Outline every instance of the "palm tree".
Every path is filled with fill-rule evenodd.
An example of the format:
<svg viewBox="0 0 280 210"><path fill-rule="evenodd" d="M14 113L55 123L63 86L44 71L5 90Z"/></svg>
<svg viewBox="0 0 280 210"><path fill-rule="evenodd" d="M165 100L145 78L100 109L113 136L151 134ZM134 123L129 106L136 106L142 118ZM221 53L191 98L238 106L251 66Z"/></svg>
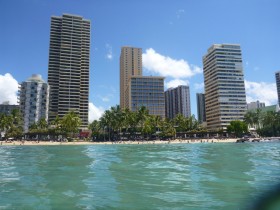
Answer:
<svg viewBox="0 0 280 210"><path fill-rule="evenodd" d="M106 127L107 130L109 141L111 141L111 133L110 135L111 131L113 122L113 115L111 111L110 110L106 110L101 118L101 120L100 120L102 125L104 129L104 132Z"/></svg>
<svg viewBox="0 0 280 210"><path fill-rule="evenodd" d="M162 121L161 122L161 136L164 137L174 138L174 137L176 134L176 129L175 129L173 124L171 120L170 122L170 120L166 118L167 119L165 119Z"/></svg>
<svg viewBox="0 0 280 210"><path fill-rule="evenodd" d="M6 116L5 122L6 128L6 137L21 137L23 133L22 123L23 124L22 116L19 110L17 109L13 109L15 110L12 110L10 115Z"/></svg>
<svg viewBox="0 0 280 210"><path fill-rule="evenodd" d="M255 123L254 118L255 120L255 113L251 111L248 111L244 116L244 122L245 122L251 127L252 127L256 124L253 123Z"/></svg>
<svg viewBox="0 0 280 210"><path fill-rule="evenodd" d="M3 113L0 113L0 135L3 131L4 133L8 128L8 124L9 124L8 120L8 116ZM1 137L2 139L2 136Z"/></svg>
<svg viewBox="0 0 280 210"><path fill-rule="evenodd" d="M0 113L0 132L5 130L7 123L6 119L7 117L4 113Z"/></svg>
<svg viewBox="0 0 280 210"><path fill-rule="evenodd" d="M41 118L37 123L39 129L44 130L46 130L48 128L48 124L45 118Z"/></svg>
<svg viewBox="0 0 280 210"><path fill-rule="evenodd" d="M125 129L125 133L127 133L128 129L131 127L130 124L129 120L131 112L130 111L128 108L125 108L123 111L122 117L123 119L123 125Z"/></svg>
<svg viewBox="0 0 280 210"><path fill-rule="evenodd" d="M124 123L124 118L123 113L119 105L118 105L114 107L111 107L111 110L110 110L112 114L112 126L114 131L117 131L119 137L120 135L120 133Z"/></svg>
<svg viewBox="0 0 280 210"><path fill-rule="evenodd" d="M157 115L156 116L152 115L154 116L150 116L151 121L153 128L155 130L156 136L158 131L159 131L159 127L161 122L161 117Z"/></svg>
<svg viewBox="0 0 280 210"><path fill-rule="evenodd" d="M139 124L138 115L136 112L131 112L130 110L128 118L128 122L130 129L130 136L134 136L132 137L135 138L136 129L138 124Z"/></svg>
<svg viewBox="0 0 280 210"><path fill-rule="evenodd" d="M261 128L263 126L262 119L262 110L261 109L257 109L253 118L253 121L256 126L257 129Z"/></svg>
<svg viewBox="0 0 280 210"><path fill-rule="evenodd" d="M269 128L266 130L270 130L271 136L273 136L277 133L276 129L277 125L276 125L278 120L277 113L274 111L270 111L266 112L263 116L263 124L265 128Z"/></svg>
<svg viewBox="0 0 280 210"><path fill-rule="evenodd" d="M11 112L11 116L13 120L13 124L16 126L22 126L23 123L22 114L21 114L19 109L13 109Z"/></svg>
<svg viewBox="0 0 280 210"><path fill-rule="evenodd" d="M146 135L150 137L151 137L151 136L155 131L155 125L154 127L152 120L153 122L153 118L152 116L148 116L147 118L146 116L145 122L144 120L143 126L141 130L142 132L142 136Z"/></svg>
<svg viewBox="0 0 280 210"><path fill-rule="evenodd" d="M145 106L141 106L138 111L137 114L138 120L140 124L140 127L143 127L144 122L149 113L146 107Z"/></svg>
<svg viewBox="0 0 280 210"><path fill-rule="evenodd" d="M174 122L177 127L177 131L182 132L187 130L188 126L188 122L186 118L180 113L181 114L177 114L173 121L174 121Z"/></svg>
<svg viewBox="0 0 280 210"><path fill-rule="evenodd" d="M31 132L36 131L37 133L38 127L37 123L33 122L35 123L32 123L29 127L29 132Z"/></svg>
<svg viewBox="0 0 280 210"><path fill-rule="evenodd" d="M192 130L196 130L198 128L199 124L197 120L196 120L194 115L190 116L188 119L187 117L188 125L187 130L192 131Z"/></svg>
<svg viewBox="0 0 280 210"><path fill-rule="evenodd" d="M92 131L92 136L99 136L99 134L101 127L100 121L94 120L93 122L89 124L88 128Z"/></svg>
<svg viewBox="0 0 280 210"><path fill-rule="evenodd" d="M74 134L78 131L81 124L81 120L78 115L73 111L72 110L65 115L64 116L61 121L61 125L62 131L63 131L67 134L65 135L71 135L69 136L74 137Z"/></svg>

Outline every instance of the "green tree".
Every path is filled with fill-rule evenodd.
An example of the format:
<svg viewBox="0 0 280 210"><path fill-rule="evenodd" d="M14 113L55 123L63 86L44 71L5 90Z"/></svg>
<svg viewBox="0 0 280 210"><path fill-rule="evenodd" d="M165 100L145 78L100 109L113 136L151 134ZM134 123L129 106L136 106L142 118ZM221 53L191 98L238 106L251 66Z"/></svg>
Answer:
<svg viewBox="0 0 280 210"><path fill-rule="evenodd" d="M92 136L99 138L97 137L99 137L101 128L100 121L96 120L93 121L93 122L89 124L88 128L92 131Z"/></svg>
<svg viewBox="0 0 280 210"><path fill-rule="evenodd" d="M5 124L6 126L6 134L5 134L7 138L12 137L20 138L23 134L23 129L22 124L23 126L23 121L22 116L19 110L17 109L13 109L15 110L12 110L10 115L7 116Z"/></svg>
<svg viewBox="0 0 280 210"><path fill-rule="evenodd" d="M151 135L156 132L156 127L153 121L154 120L154 116L146 116L146 118L143 124L142 130L141 131L143 136L148 136L146 137L151 138Z"/></svg>
<svg viewBox="0 0 280 210"><path fill-rule="evenodd" d="M238 120L235 120L230 122L230 125L227 126L227 132L232 133L234 133L236 137L241 137L242 134L246 132L248 132L248 127L246 123L242 121Z"/></svg>
<svg viewBox="0 0 280 210"><path fill-rule="evenodd" d="M166 118L167 119L162 120L160 124L161 130L160 136L164 138L174 138L176 134L176 129L175 129L172 121Z"/></svg>
<svg viewBox="0 0 280 210"><path fill-rule="evenodd" d="M41 118L37 123L39 129L42 130L47 130L48 128L48 124L45 118Z"/></svg>
<svg viewBox="0 0 280 210"><path fill-rule="evenodd" d="M108 135L108 140L111 141L111 133L113 122L113 115L111 111L110 110L106 110L100 119L101 123L102 126L104 131L106 130Z"/></svg>
<svg viewBox="0 0 280 210"><path fill-rule="evenodd" d="M123 112L118 104L117 106L113 107L111 107L110 112L111 110L112 120L113 135L116 131L117 133L118 138L120 137L120 133L122 128L124 124L124 117Z"/></svg>
<svg viewBox="0 0 280 210"><path fill-rule="evenodd" d="M61 121L61 128L64 133L68 136L74 137L74 134L78 132L81 124L81 120L78 115L78 114L73 111L71 111L66 114L66 116L65 114Z"/></svg>

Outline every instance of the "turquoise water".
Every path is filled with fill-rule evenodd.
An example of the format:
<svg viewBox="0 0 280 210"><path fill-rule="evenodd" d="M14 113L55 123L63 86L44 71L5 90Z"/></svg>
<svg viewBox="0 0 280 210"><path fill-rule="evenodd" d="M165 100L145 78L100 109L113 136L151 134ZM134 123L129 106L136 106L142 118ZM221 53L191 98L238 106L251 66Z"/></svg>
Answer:
<svg viewBox="0 0 280 210"><path fill-rule="evenodd" d="M0 146L0 209L245 209L245 206L258 200L259 196L280 182L280 143L260 143L244 144L219 143L215 144L177 144L155 145L101 145L79 146Z"/></svg>

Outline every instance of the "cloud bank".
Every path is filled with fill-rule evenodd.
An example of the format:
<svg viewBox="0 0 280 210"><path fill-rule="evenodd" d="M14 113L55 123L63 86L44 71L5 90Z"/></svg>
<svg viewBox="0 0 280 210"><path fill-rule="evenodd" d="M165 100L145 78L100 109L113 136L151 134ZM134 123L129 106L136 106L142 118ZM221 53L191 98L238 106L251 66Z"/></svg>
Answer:
<svg viewBox="0 0 280 210"><path fill-rule="evenodd" d="M162 55L158 53L154 50L154 49L150 48L145 51L142 56L143 66L146 70L152 73L154 73L161 76L168 77L177 78L175 79L189 78L195 75L196 74L202 73L202 69L200 67L193 65L191 65L186 61L182 59L179 60L173 59L167 56Z"/></svg>
<svg viewBox="0 0 280 210"><path fill-rule="evenodd" d="M247 103L258 100L261 102L265 102L266 106L276 104L278 99L277 100L277 95L276 84L274 83L259 82L259 83L245 80L245 87L246 91Z"/></svg>
<svg viewBox="0 0 280 210"><path fill-rule="evenodd" d="M17 104L17 99L18 85L19 85L16 79L14 79L12 75L8 73L7 73L3 75L0 75L0 104L2 104L4 102L9 101L9 104Z"/></svg>
<svg viewBox="0 0 280 210"><path fill-rule="evenodd" d="M165 86L168 88L174 88L179 86L180 85L187 85L190 83L186 80L185 80L176 79L172 80L168 82L165 83Z"/></svg>
<svg viewBox="0 0 280 210"><path fill-rule="evenodd" d="M101 117L105 110L103 107L99 107L95 106L91 101L89 104L89 122L92 122L93 120L97 120Z"/></svg>

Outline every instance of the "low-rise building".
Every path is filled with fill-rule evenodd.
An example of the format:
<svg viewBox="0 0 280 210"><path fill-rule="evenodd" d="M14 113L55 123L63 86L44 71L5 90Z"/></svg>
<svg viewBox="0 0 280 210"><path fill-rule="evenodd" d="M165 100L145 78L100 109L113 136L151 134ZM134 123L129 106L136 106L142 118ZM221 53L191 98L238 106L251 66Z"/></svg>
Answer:
<svg viewBox="0 0 280 210"><path fill-rule="evenodd" d="M9 102L2 102L4 103L0 104L0 113L2 113L6 115L10 115L12 111L12 110L17 109L19 109L19 105L10 105Z"/></svg>
<svg viewBox="0 0 280 210"><path fill-rule="evenodd" d="M247 104L247 108L248 110L257 109L265 107L265 103L263 102L259 102L258 100L255 102L251 102Z"/></svg>

